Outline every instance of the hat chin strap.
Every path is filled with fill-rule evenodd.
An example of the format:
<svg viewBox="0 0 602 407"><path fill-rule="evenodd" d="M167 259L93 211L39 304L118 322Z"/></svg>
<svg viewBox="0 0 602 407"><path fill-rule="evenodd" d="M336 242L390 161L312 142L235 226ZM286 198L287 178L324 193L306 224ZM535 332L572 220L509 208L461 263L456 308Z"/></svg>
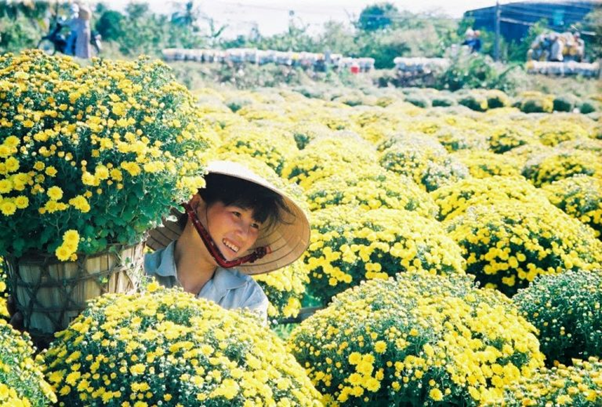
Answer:
<svg viewBox="0 0 602 407"><path fill-rule="evenodd" d="M194 226L210 254L221 268L233 268L245 263L253 263L257 260L272 252L269 246L259 247L255 249L253 253L237 259L229 261L225 258L208 232L198 218L195 211L189 203L183 203L182 205L186 211L188 217Z"/></svg>

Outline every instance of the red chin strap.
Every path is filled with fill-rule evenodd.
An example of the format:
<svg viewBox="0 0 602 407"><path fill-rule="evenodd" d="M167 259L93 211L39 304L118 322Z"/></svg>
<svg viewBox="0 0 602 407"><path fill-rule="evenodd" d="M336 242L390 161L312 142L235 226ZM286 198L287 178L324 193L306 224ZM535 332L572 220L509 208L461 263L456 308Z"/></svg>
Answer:
<svg viewBox="0 0 602 407"><path fill-rule="evenodd" d="M189 203L183 203L182 205L186 211L189 219L190 219L209 252L221 268L231 268L239 266L244 263L252 263L270 253L271 253L269 246L261 247L256 248L253 253L237 259L229 261L223 255L205 228L201 223L195 211Z"/></svg>

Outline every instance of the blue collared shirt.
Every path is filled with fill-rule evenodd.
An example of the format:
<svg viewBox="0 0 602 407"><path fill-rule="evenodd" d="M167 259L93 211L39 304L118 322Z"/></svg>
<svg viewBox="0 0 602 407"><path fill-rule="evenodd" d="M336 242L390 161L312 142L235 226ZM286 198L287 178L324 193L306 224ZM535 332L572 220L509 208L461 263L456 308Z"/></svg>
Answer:
<svg viewBox="0 0 602 407"><path fill-rule="evenodd" d="M268 299L259 284L249 276L235 269L225 269L218 266L213 276L196 295L197 298L203 298L213 301L225 309L239 309L246 308L258 314L267 322ZM169 288L176 286L181 288L181 284L178 280L174 254L175 242L171 242L167 247L145 255L144 262L145 273L152 276L162 285Z"/></svg>

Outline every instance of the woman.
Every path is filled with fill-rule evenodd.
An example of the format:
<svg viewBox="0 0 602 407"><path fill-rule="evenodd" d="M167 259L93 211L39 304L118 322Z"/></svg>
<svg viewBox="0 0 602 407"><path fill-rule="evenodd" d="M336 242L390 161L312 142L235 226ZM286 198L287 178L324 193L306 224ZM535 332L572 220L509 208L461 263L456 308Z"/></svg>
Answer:
<svg viewBox="0 0 602 407"><path fill-rule="evenodd" d="M241 166L230 162L220 161L209 164L205 188L200 190L185 206L186 212L176 221L166 221L163 226L151 232L146 245L157 251L146 255L144 265L146 273L156 278L164 287L181 286L185 291L213 301L227 309L247 308L267 320L268 300L260 286L249 275L270 272L292 263L303 253L309 244L310 231L308 221L303 211L288 197L270 183Z"/></svg>

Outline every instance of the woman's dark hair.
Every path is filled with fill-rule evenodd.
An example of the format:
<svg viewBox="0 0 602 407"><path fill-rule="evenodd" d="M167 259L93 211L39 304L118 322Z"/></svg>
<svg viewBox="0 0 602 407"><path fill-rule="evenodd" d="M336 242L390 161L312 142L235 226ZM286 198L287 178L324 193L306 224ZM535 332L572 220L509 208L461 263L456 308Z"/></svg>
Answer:
<svg viewBox="0 0 602 407"><path fill-rule="evenodd" d="M283 222L283 212L291 214L290 210L286 205L281 195L269 189L252 182L238 178L220 174L209 173L205 177L206 187L198 190L199 194L209 207L218 202L220 202L227 206L233 205L253 211L253 218L264 225L264 227L270 228L274 225Z"/></svg>

